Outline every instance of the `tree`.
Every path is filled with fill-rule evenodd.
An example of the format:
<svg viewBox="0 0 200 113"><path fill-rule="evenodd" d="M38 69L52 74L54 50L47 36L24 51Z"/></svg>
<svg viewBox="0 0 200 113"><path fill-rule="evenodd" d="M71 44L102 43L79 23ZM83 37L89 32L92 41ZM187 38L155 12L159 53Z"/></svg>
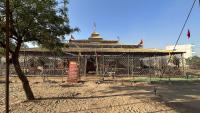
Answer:
<svg viewBox="0 0 200 113"><path fill-rule="evenodd" d="M0 48L0 59L5 53L3 48L2 48Z"/></svg>
<svg viewBox="0 0 200 113"><path fill-rule="evenodd" d="M180 66L180 58L179 58L175 56L173 56L172 58L172 62L178 69Z"/></svg>
<svg viewBox="0 0 200 113"><path fill-rule="evenodd" d="M196 56L193 56L193 57L186 59L186 64L190 66L190 68L196 69L200 69L200 57Z"/></svg>
<svg viewBox="0 0 200 113"><path fill-rule="evenodd" d="M67 11L66 7L60 7L60 3L59 3L55 0L10 0L10 34L11 32L10 41L10 46L9 51L11 58L12 61L17 74L22 83L22 85L26 95L27 100L33 100L34 96L29 84L29 82L27 78L20 68L19 59L18 61L19 56L19 52L21 47L24 42L34 42L43 47L52 50L59 50L63 46L62 41L64 40L64 36L78 30L77 28L74 29L69 26L69 21L67 17L66 11ZM1 0L0 3L0 47L5 48L5 5L3 0ZM65 5L66 4L68 0L64 0Z"/></svg>

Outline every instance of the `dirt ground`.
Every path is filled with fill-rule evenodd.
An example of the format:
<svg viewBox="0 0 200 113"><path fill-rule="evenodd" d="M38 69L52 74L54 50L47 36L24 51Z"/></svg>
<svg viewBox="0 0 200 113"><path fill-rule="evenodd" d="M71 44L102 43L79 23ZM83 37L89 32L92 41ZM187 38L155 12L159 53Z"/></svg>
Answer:
<svg viewBox="0 0 200 113"><path fill-rule="evenodd" d="M159 84L137 83L126 82L126 80L120 81L118 80L114 81L108 80L104 82L95 82L99 79L83 79L86 81L82 83L72 84L61 81L67 78L61 78L55 77L49 78L48 82L42 82L42 77L29 77L30 84L35 96L37 99L33 101L26 101L24 93L19 80L15 77L11 77L10 90L10 108L12 113L175 113L179 112L186 113L198 113L200 104L200 82L190 83L183 83ZM0 111L4 112L4 105L5 85L4 78L0 77ZM155 96L154 92L155 86L157 94Z"/></svg>

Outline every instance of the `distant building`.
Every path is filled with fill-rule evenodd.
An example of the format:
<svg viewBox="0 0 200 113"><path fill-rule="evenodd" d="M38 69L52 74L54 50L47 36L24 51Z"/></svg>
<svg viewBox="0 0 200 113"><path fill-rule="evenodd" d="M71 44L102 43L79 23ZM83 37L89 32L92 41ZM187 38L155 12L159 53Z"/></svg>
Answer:
<svg viewBox="0 0 200 113"><path fill-rule="evenodd" d="M181 51L185 52L183 55L184 58L188 58L193 56L193 52L192 49L193 45L191 44L187 44L183 45L177 45L175 49L177 51ZM166 50L173 50L174 49L174 45L168 45L167 47L166 45Z"/></svg>

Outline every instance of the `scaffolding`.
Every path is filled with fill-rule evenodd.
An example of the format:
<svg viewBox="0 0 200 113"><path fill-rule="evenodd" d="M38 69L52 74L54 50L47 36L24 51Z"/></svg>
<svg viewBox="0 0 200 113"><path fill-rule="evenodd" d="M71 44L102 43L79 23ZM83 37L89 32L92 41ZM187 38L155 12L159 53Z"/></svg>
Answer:
<svg viewBox="0 0 200 113"><path fill-rule="evenodd" d="M160 77L164 76L171 77L176 77L185 76L185 62L183 56L183 52L174 52L172 53L164 51L156 51L138 48L139 49L132 49L116 48L118 49L112 48L113 49L105 48L92 48L85 50L85 48L76 48L76 51L73 51L73 49L68 49L72 51L64 50L65 55L58 55L53 52L44 49L36 50L24 50L20 52L20 56L19 60L20 62L21 68L26 75L34 76L38 75L45 76L63 76L68 74L68 64L71 58L75 59L78 63L79 72L80 76L84 76L93 75L102 77L111 76L142 76ZM11 64L11 74L16 76L15 70ZM3 62L1 62L1 66L3 67ZM4 69L2 67L1 71ZM171 58L171 60L168 59Z"/></svg>

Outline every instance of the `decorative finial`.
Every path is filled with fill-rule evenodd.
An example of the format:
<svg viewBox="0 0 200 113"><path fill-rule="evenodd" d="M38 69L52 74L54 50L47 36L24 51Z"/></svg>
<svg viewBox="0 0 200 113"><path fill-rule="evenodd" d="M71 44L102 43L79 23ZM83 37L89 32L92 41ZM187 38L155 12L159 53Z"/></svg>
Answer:
<svg viewBox="0 0 200 113"><path fill-rule="evenodd" d="M94 33L96 30L96 23L94 21L93 26Z"/></svg>
<svg viewBox="0 0 200 113"><path fill-rule="evenodd" d="M120 37L118 36L117 35L117 40L120 41Z"/></svg>
<svg viewBox="0 0 200 113"><path fill-rule="evenodd" d="M143 45L144 43L143 39L141 39L138 45Z"/></svg>

